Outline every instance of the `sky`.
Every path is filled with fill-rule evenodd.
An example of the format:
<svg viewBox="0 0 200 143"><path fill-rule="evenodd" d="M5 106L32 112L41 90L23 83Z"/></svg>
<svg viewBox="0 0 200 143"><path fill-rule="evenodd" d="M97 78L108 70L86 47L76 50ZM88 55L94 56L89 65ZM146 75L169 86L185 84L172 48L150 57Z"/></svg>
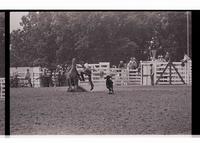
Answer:
<svg viewBox="0 0 200 143"><path fill-rule="evenodd" d="M10 29L11 33L12 31L20 28L20 24L19 24L21 20L21 17L29 13L27 12L11 12L10 15Z"/></svg>

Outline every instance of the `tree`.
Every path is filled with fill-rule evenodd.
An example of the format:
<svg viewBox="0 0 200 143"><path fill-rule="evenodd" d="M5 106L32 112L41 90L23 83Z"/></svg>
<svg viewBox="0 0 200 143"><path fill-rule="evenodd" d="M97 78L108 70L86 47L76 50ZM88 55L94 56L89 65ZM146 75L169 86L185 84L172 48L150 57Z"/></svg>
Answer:
<svg viewBox="0 0 200 143"><path fill-rule="evenodd" d="M0 77L5 77L5 14L2 12L0 12Z"/></svg>
<svg viewBox="0 0 200 143"><path fill-rule="evenodd" d="M141 53L149 48L150 41L153 39L156 41L154 47L156 49L162 47L164 51L169 51L175 55L175 60L180 60L183 55L180 51L186 50L186 39L187 35L186 26L186 12L109 12L93 12L86 11L82 12L32 12L22 18L21 23L22 29L13 31L11 34L11 42L12 46L11 53L11 66L29 66L38 65L49 66L57 64L70 63L73 57L83 60L89 63L93 63L105 61L111 62L111 64L118 64L119 60L124 60L128 62L129 58L133 56L139 60L143 57Z"/></svg>

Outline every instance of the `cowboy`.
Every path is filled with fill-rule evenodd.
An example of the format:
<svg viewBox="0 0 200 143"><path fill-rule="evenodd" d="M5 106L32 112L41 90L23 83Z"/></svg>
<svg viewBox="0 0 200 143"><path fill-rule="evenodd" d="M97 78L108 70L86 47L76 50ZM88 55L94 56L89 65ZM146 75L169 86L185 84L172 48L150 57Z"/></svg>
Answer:
<svg viewBox="0 0 200 143"><path fill-rule="evenodd" d="M84 74L88 76L88 79L91 86L91 89L89 90L93 90L94 86L93 82L92 81L92 72L90 68L88 63L85 63L84 66L82 62L83 71L80 72L81 77L83 81L85 81L84 76Z"/></svg>

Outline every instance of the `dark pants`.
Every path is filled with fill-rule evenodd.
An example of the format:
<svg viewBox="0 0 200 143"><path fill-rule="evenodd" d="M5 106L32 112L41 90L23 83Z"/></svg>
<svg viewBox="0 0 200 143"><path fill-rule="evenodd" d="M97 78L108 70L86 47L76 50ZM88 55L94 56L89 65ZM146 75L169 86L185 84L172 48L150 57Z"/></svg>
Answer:
<svg viewBox="0 0 200 143"><path fill-rule="evenodd" d="M16 87L17 89L19 80L18 78L14 78L13 83L14 81L14 87Z"/></svg>
<svg viewBox="0 0 200 143"><path fill-rule="evenodd" d="M44 79L44 84L45 82L44 87L49 87L49 77L45 76Z"/></svg>
<svg viewBox="0 0 200 143"><path fill-rule="evenodd" d="M91 78L91 75L88 75L88 79L91 86L91 89L95 88L94 87L94 85Z"/></svg>
<svg viewBox="0 0 200 143"><path fill-rule="evenodd" d="M58 79L58 86L61 86L62 84L62 78L60 76Z"/></svg>
<svg viewBox="0 0 200 143"><path fill-rule="evenodd" d="M91 86L91 91L94 87L94 85L92 81L91 74L88 74L84 72L79 73L81 74L81 78L84 82L85 81L84 76L85 73L88 77L89 82Z"/></svg>

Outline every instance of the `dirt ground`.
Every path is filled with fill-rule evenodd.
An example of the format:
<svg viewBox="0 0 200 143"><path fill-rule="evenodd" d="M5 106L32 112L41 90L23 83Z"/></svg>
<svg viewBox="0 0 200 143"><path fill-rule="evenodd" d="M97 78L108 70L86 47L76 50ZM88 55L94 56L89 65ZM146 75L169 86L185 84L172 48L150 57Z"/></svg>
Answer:
<svg viewBox="0 0 200 143"><path fill-rule="evenodd" d="M0 135L4 135L5 133L4 134L5 128L5 100L4 99L0 99Z"/></svg>
<svg viewBox="0 0 200 143"><path fill-rule="evenodd" d="M83 134L92 135L125 135L148 134L191 134L191 86L134 86L132 87L115 87L115 94L110 96L105 88L105 91L98 90L91 92L78 92L74 93L66 92L66 88L20 88L16 89L12 88L10 97L11 111L10 115L11 119L11 134L23 134L27 135L36 134L44 135L49 134L57 135L55 134L64 135L78 135Z"/></svg>

